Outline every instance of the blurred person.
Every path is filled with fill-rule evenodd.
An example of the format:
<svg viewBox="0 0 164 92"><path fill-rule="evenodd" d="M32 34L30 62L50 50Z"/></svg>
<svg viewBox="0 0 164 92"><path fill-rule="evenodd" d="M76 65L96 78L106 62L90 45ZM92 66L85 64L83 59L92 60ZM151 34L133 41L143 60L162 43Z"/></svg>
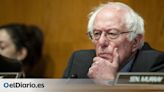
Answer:
<svg viewBox="0 0 164 92"><path fill-rule="evenodd" d="M22 64L15 59L11 59L3 56L1 54L0 56L0 73L3 72L1 73L8 72L21 72L21 70Z"/></svg>
<svg viewBox="0 0 164 92"><path fill-rule="evenodd" d="M42 55L43 37L43 35L41 31L38 27L32 25L28 25L16 23L10 23L12 24L8 24L0 26L0 55L2 55L2 56L10 59L14 59L13 62L17 60L17 62L21 63L22 67L21 70L17 70L17 72L21 71L25 72L25 76L28 77L32 77L34 76L29 73L33 71L31 70L30 70L33 66L34 65L39 61ZM10 72L14 72L12 71L7 71ZM10 62L12 62L11 60ZM8 68L10 68L9 66Z"/></svg>
<svg viewBox="0 0 164 92"><path fill-rule="evenodd" d="M164 53L156 50L150 47L149 44L144 42L144 21L142 17L138 15L135 11L125 4L118 2L110 2L105 4L101 5L91 12L90 15L88 23L88 34L95 47L95 50L82 50L74 52L70 60L66 69L63 77L66 78L86 78L108 80L113 80L115 79L118 72L164 72Z"/></svg>

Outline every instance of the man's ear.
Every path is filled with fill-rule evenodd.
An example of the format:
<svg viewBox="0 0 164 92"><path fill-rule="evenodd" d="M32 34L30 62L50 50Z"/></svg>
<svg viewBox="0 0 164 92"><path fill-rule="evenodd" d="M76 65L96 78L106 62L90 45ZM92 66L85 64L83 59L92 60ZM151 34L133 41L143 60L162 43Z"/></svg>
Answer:
<svg viewBox="0 0 164 92"><path fill-rule="evenodd" d="M21 61L25 59L28 53L26 48L23 47L20 51L17 52L17 60Z"/></svg>
<svg viewBox="0 0 164 92"><path fill-rule="evenodd" d="M143 41L143 35L140 34L138 35L137 36L133 41L132 46L132 52L134 52L138 49L139 49L141 45L141 41Z"/></svg>

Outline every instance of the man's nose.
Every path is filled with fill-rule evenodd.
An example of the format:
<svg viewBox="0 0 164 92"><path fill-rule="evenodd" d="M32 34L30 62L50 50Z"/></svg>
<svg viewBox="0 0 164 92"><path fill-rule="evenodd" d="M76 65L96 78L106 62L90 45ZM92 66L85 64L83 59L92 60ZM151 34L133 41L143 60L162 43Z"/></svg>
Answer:
<svg viewBox="0 0 164 92"><path fill-rule="evenodd" d="M106 46L104 47L108 46L109 43L105 35L106 34L102 34L99 39L98 41L99 45L104 46L102 47Z"/></svg>

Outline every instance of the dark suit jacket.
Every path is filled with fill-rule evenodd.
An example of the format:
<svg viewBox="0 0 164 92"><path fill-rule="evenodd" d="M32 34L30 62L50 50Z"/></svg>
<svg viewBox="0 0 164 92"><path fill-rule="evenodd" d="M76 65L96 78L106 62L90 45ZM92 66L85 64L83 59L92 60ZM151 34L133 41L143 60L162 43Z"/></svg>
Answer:
<svg viewBox="0 0 164 92"><path fill-rule="evenodd" d="M14 59L11 59L0 55L0 72L21 72L22 68L22 66L21 62Z"/></svg>
<svg viewBox="0 0 164 92"><path fill-rule="evenodd" d="M142 48L143 49L138 50L136 57L132 66L130 70L130 72L164 72L164 52L162 52L152 49L146 42ZM87 74L90 66L91 66L93 59L96 56L95 51L96 50L82 50L74 52L68 64L68 67L66 69L63 77L66 78L88 78Z"/></svg>

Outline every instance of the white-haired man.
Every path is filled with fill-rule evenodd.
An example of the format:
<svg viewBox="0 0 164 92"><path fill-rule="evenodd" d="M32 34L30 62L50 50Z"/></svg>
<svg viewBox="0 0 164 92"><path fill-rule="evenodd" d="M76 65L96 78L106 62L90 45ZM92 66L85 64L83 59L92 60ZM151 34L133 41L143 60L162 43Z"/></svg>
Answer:
<svg viewBox="0 0 164 92"><path fill-rule="evenodd" d="M142 18L128 6L122 3L116 2L110 2L108 3L100 6L90 13L90 15L88 25L88 33L90 38L95 46L95 50L84 50L78 51L73 54L71 58L68 66L64 74L64 78L76 77L79 78L87 78L100 79L111 80L115 79L116 76L118 72L163 72L164 70L164 53L154 50L146 43L144 43L144 22Z"/></svg>

